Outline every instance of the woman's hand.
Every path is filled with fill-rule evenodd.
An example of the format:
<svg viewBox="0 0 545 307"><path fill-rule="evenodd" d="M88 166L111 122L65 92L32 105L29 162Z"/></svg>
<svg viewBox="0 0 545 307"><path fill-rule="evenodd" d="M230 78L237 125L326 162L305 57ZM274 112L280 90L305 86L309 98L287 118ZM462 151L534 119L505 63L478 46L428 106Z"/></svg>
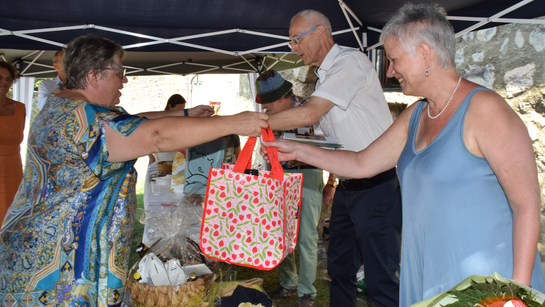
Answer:
<svg viewBox="0 0 545 307"><path fill-rule="evenodd" d="M268 128L268 115L264 113L251 112L247 111L230 116L231 124L235 130L234 134L255 137L259 137L261 134L261 128Z"/></svg>
<svg viewBox="0 0 545 307"><path fill-rule="evenodd" d="M214 109L209 106L204 105L200 105L193 108L189 109L188 110L188 115L192 117L209 117L213 115L214 113Z"/></svg>
<svg viewBox="0 0 545 307"><path fill-rule="evenodd" d="M286 161L297 160L297 156L296 152L297 148L300 144L298 143L285 140L277 140L269 142L263 141L262 140L262 144L260 152L261 156L268 162L270 162L267 152L266 147L275 147L277 150L279 161Z"/></svg>

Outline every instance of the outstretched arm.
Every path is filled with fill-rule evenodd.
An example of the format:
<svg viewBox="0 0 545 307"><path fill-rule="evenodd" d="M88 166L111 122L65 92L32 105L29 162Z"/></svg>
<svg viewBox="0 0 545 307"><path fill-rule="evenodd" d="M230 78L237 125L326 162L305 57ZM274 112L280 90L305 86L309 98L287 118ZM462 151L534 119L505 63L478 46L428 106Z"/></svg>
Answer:
<svg viewBox="0 0 545 307"><path fill-rule="evenodd" d="M412 106L403 112L393 124L377 139L365 149L359 152L353 152L349 151L324 149L309 145L283 140L278 140L271 142L263 142L263 146L269 146L276 147L278 151L279 160L284 161L297 160L317 167L328 171L338 176L353 178L367 178L372 177L395 166L404 147L407 139L407 129L410 116L414 107ZM268 159L265 149L263 147L261 153L267 161Z"/></svg>
<svg viewBox="0 0 545 307"><path fill-rule="evenodd" d="M262 113L248 112L243 112L232 116L219 116L206 118L188 117L163 117L145 121L128 136L124 136L118 133L109 126L105 124L105 133L109 156L107 160L111 162L122 162L132 160L156 152L165 152L177 150L193 146L214 140L225 135L234 134L248 136L259 136L262 128L269 126L266 121L268 116Z"/></svg>
<svg viewBox="0 0 545 307"><path fill-rule="evenodd" d="M145 117L149 119L155 119L168 116L184 116L184 109L178 109L180 110L158 111L153 111L140 113L135 115L142 117ZM186 109L188 112L188 116L193 117L210 117L214 112L212 108L208 106L204 105L200 105L190 109Z"/></svg>
<svg viewBox="0 0 545 307"><path fill-rule="evenodd" d="M274 130L288 130L306 126L310 126L316 123L322 115L326 113L330 109L335 106L331 101L314 95L309 101L302 105L295 108L291 108L274 114L270 115L269 119L269 123L273 131Z"/></svg>

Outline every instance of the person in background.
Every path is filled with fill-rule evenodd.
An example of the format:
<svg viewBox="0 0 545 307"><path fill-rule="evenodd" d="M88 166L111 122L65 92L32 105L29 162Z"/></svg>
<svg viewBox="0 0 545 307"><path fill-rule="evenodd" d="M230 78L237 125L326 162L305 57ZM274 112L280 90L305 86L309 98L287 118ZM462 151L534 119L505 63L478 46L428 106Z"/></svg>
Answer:
<svg viewBox="0 0 545 307"><path fill-rule="evenodd" d="M53 68L57 71L58 75L54 80L44 80L40 82L38 89L38 108L41 110L45 104L49 96L53 93L58 93L61 89L63 81L64 83L65 75L64 68L62 62L62 58L64 54L64 50L60 50L54 53L53 60Z"/></svg>
<svg viewBox="0 0 545 307"><path fill-rule="evenodd" d="M164 111L173 110L184 110L186 105L186 100L179 94L173 94L168 100ZM149 165L150 165L157 161L173 161L177 151L171 152L163 152L155 153L148 155L149 159Z"/></svg>
<svg viewBox="0 0 545 307"><path fill-rule="evenodd" d="M237 135L230 135L225 137L224 137L226 141L226 144L224 156L224 161L222 162L226 163L235 164L237 159L240 154L241 150L241 146L240 137Z"/></svg>
<svg viewBox="0 0 545 307"><path fill-rule="evenodd" d="M406 307L450 289L463 280L473 275L489 276L495 273L545 293L545 278L537 248L540 230L541 204L535 157L530 137L524 123L503 98L494 92L462 78L455 69L455 34L444 9L435 4L409 4L403 6L382 29L381 38L390 62L386 76L398 79L405 95L425 97L408 107L385 133L363 151L358 152L321 150L313 147L278 141L264 145L278 147L280 160L298 160L347 177L368 178L397 165L401 182L403 202L403 234L401 263L400 306Z"/></svg>
<svg viewBox="0 0 545 307"><path fill-rule="evenodd" d="M16 69L12 64L5 62L0 62L0 221L3 221L7 211L13 200L23 176L23 171L20 150L20 145L24 137L24 131L26 110L24 104L6 97L13 83L18 77L18 73Z"/></svg>
<svg viewBox="0 0 545 307"><path fill-rule="evenodd" d="M183 110L164 111L130 115L118 106L123 85L128 82L122 62L124 51L120 45L108 39L89 34L72 40L66 47L63 62L66 74L63 92L51 96L34 121L30 130L26 162L26 170L21 184L0 231L0 297L12 296L14 305L25 304L28 297L40 293L40 302L45 305L118 306L122 303L135 218L136 203L135 184L137 175L133 166L137 158L155 152L171 151L192 146L231 134L259 136L262 128L268 127L266 114L246 112L230 116L212 117L185 117ZM200 106L189 110L189 116L210 116L214 110L207 106Z"/></svg>
<svg viewBox="0 0 545 307"><path fill-rule="evenodd" d="M368 294L375 306L398 306L399 278L397 274L400 257L401 219L401 205L399 185L394 164L371 178L361 179L356 176L343 176L336 187L335 171L331 173L329 182L324 189L324 204L333 199L330 222L330 241L328 251L328 273L332 281L330 287L330 306L351 306L355 304L357 289L357 273L363 263ZM336 137L346 150L357 152L367 147L391 125L392 118L383 94L381 86L373 66L365 54L356 50L342 48L333 41L329 20L322 13L312 10L304 10L292 18L289 30L291 50L299 55L306 65L315 65L318 78L316 88L308 102L301 106L270 115L269 122L273 130L285 130L317 124L326 136Z"/></svg>
<svg viewBox="0 0 545 307"><path fill-rule="evenodd" d="M185 109L186 105L186 101L184 97L179 94L173 94L168 100L165 109L165 111L170 110L181 109Z"/></svg>
<svg viewBox="0 0 545 307"><path fill-rule="evenodd" d="M300 307L313 306L317 291L313 284L316 280L317 258L317 245L318 237L317 226L321 212L322 200L322 192L324 185L323 171L312 166L293 161L282 163L285 172L292 173L304 173L302 200L299 223L299 229L296 247L299 252L299 276L297 272L295 253L290 254L278 265L280 276L280 284L272 290L267 292L271 298L280 298L292 296L298 294ZM297 107L305 103L309 99L299 99L293 94L291 82L287 81L277 72L273 70L268 70L260 75L256 81L256 87L258 91L256 102L260 103L267 114L271 115L281 111Z"/></svg>

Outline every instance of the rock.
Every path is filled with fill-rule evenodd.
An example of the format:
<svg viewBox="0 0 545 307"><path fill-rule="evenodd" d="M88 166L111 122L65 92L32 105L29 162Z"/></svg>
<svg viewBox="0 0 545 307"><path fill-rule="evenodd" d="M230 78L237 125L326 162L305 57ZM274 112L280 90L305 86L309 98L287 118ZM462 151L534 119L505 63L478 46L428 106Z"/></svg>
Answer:
<svg viewBox="0 0 545 307"><path fill-rule="evenodd" d="M519 49L523 47L524 43L524 38L521 31L519 30L518 29L515 35L515 44Z"/></svg>
<svg viewBox="0 0 545 307"><path fill-rule="evenodd" d="M537 52L542 51L545 47L545 28L540 28L542 29L536 29L531 32L529 38L529 42L534 48Z"/></svg>
<svg viewBox="0 0 545 307"><path fill-rule="evenodd" d="M482 51L478 52L477 52L472 55L472 58L474 62L482 62L484 58L484 52Z"/></svg>
<svg viewBox="0 0 545 307"><path fill-rule="evenodd" d="M456 67L460 66L464 61L464 50L465 49L461 48L457 50L455 56L455 63Z"/></svg>
<svg viewBox="0 0 545 307"><path fill-rule="evenodd" d="M477 35L476 36L477 40L481 41L482 42L486 42L490 41L496 34L497 30L497 28L495 27L487 29L477 31Z"/></svg>
<svg viewBox="0 0 545 307"><path fill-rule="evenodd" d="M534 82L533 79L533 75L535 71L535 64L531 63L524 66L513 69L505 73L504 77L504 81L506 85L507 96L512 97L517 94L533 86Z"/></svg>

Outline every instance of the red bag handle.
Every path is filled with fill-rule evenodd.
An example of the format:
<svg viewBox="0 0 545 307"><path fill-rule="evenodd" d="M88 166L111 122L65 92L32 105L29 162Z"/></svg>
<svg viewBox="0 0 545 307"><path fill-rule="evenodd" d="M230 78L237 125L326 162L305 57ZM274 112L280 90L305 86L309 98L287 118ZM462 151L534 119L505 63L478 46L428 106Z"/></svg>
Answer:
<svg viewBox="0 0 545 307"><path fill-rule="evenodd" d="M251 161L252 155L257 139L256 137L250 137L247 141L238 158L233 170L234 172L243 173L247 169L251 169ZM283 180L284 174L282 167L279 162L276 148L270 147L266 148L268 154L270 163L272 168L269 174L264 176L272 178L279 180ZM269 125L266 131L263 127L262 130L262 137L264 141L274 141L275 139L271 128Z"/></svg>

